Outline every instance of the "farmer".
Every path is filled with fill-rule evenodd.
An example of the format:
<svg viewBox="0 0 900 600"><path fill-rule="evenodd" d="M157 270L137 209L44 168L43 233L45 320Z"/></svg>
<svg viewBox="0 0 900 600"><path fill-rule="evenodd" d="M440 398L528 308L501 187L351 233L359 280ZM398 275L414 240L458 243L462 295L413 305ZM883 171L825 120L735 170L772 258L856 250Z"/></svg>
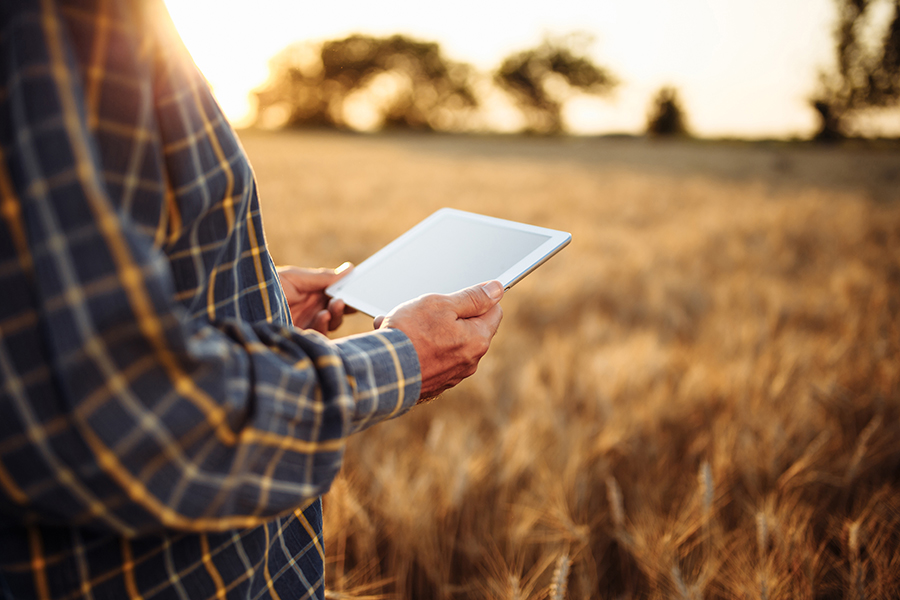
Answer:
<svg viewBox="0 0 900 600"><path fill-rule="evenodd" d="M373 332L331 341L322 334L339 327L346 308L322 292L343 273L290 267L277 271L266 247L253 174L241 146L174 30L160 0L4 0L0 5L0 466L0 598L323 598L324 592L321 497L338 472L347 437L442 392L472 374L500 324L499 282L407 303L377 322Z"/></svg>

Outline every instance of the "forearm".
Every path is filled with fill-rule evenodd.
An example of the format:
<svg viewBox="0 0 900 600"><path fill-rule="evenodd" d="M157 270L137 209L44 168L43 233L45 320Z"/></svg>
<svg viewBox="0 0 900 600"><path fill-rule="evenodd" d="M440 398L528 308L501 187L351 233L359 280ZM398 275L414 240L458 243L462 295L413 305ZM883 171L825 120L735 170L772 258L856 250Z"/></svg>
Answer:
<svg viewBox="0 0 900 600"><path fill-rule="evenodd" d="M347 435L410 408L419 394L418 364L408 339L400 332L375 332L334 343L317 334L267 325L227 323L200 329L176 351L171 349L167 366L151 355L135 358L111 379L91 376L89 363L73 360L53 378L64 408L53 418L36 413L29 397L18 397L11 405L13 422L52 423L33 428L47 433L46 442L35 447L26 435L5 436L0 461L11 467L8 471L21 510L39 514L49 522L74 523L131 533L160 527L199 530L218 530L249 526L295 508L325 491L338 471ZM106 356L125 356L121 348L141 346L141 341L116 333L117 345L104 347ZM28 469L16 469L13 459Z"/></svg>

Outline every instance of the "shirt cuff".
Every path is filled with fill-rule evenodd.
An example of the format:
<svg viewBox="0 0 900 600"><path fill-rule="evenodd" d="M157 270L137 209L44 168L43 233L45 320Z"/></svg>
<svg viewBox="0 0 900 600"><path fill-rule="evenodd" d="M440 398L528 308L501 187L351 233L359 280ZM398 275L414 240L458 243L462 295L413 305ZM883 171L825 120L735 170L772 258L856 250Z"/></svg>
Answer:
<svg viewBox="0 0 900 600"><path fill-rule="evenodd" d="M415 405L421 392L421 374L419 361L414 346L405 333L397 329L386 328L371 332L338 339L334 341L342 356L348 379L353 390L356 407L350 431L355 433L381 421L401 415Z"/></svg>

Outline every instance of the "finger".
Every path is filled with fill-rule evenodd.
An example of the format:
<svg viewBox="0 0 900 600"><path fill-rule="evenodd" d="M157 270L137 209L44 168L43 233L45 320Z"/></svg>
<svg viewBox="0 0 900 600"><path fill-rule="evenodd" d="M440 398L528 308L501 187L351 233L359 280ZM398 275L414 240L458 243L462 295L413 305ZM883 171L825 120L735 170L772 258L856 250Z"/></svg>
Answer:
<svg viewBox="0 0 900 600"><path fill-rule="evenodd" d="M476 366L478 361L489 350L490 345L498 330L502 316L502 310L499 304L493 307L485 314L478 317L474 317L460 321L469 331L471 347Z"/></svg>
<svg viewBox="0 0 900 600"><path fill-rule="evenodd" d="M482 315L476 319L481 321L487 329L491 338L495 336L499 328L503 316L503 312L500 305L496 304L483 315Z"/></svg>
<svg viewBox="0 0 900 600"><path fill-rule="evenodd" d="M332 299L328 304L327 309L330 315L329 328L332 331L340 327L342 323L346 308L344 301L339 299Z"/></svg>
<svg viewBox="0 0 900 600"><path fill-rule="evenodd" d="M375 329L379 329L385 318L385 316L381 315L375 318L373 322L373 328Z"/></svg>
<svg viewBox="0 0 900 600"><path fill-rule="evenodd" d="M491 281L484 284L469 287L449 295L454 310L459 318L467 318L476 317L484 314L499 302L503 295L503 285L498 281Z"/></svg>
<svg viewBox="0 0 900 600"><path fill-rule="evenodd" d="M310 326L310 328L315 330L323 334L327 334L329 330L329 324L331 317L331 315L328 310L322 310L317 313Z"/></svg>
<svg viewBox="0 0 900 600"><path fill-rule="evenodd" d="M326 268L308 268L289 265L276 267L279 276L283 281L287 281L292 285L297 286L301 289L308 287L304 282L309 279L315 280L334 275L334 271Z"/></svg>
<svg viewBox="0 0 900 600"><path fill-rule="evenodd" d="M353 270L353 264L346 262L336 269L310 269L293 266L278 267L278 273L281 279L287 281L300 292L321 291L344 277Z"/></svg>

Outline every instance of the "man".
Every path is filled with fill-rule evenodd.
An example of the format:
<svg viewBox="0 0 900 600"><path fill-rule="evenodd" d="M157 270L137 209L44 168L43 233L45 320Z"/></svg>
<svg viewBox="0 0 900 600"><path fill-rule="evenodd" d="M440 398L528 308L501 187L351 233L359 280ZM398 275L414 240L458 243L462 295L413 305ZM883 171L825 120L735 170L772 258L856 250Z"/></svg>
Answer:
<svg viewBox="0 0 900 600"><path fill-rule="evenodd" d="M252 171L236 137L179 40L159 0L4 0L0 5L0 596L7 598L320 598L324 596L321 497L338 471L346 436L402 412L471 375L499 325L501 288L496 281L447 296L427 296L376 320L375 332L332 341L320 334L340 325L344 304L328 301L322 291L342 273L275 267L266 249Z"/></svg>

